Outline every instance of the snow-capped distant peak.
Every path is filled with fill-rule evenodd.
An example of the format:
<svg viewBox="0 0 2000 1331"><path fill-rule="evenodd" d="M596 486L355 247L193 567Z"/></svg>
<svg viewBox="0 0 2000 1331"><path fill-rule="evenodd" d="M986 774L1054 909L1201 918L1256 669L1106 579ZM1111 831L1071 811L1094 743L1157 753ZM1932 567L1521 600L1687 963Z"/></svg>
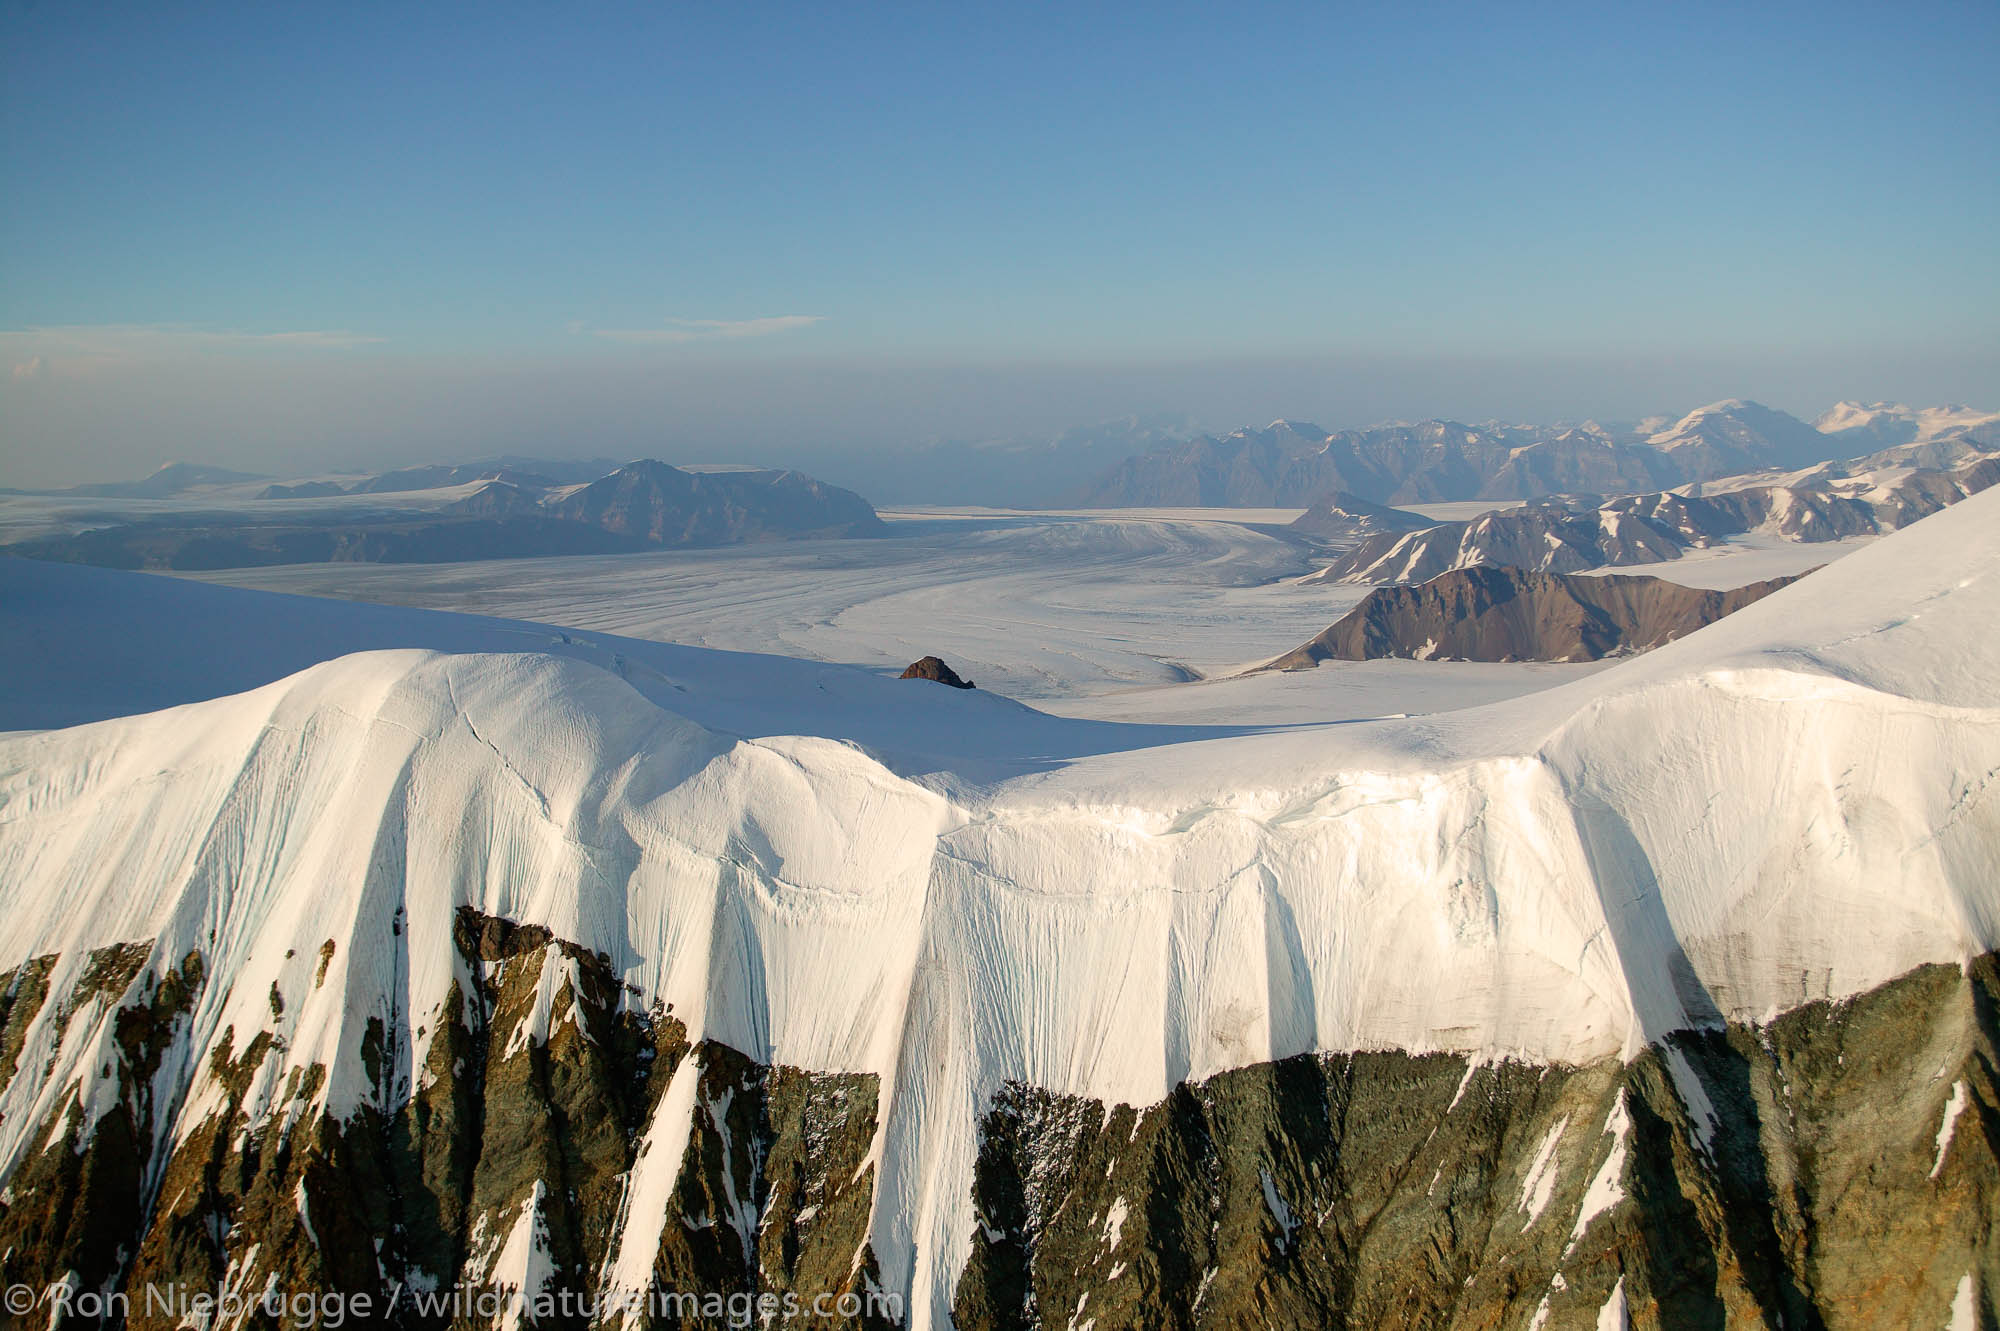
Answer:
<svg viewBox="0 0 2000 1331"><path fill-rule="evenodd" d="M1882 401L1867 403L1843 400L1812 422L1819 431L1832 435L1859 436L1884 445L1931 442L2000 420L2000 413L1983 411L1964 404L1954 403L1928 407L1914 407L1906 403Z"/></svg>
<svg viewBox="0 0 2000 1331"><path fill-rule="evenodd" d="M1703 423L1714 417L1729 417L1770 410L1760 404L1742 398L1731 398L1717 401L1694 409L1678 420L1653 434L1650 439L1656 443L1699 430Z"/></svg>
<svg viewBox="0 0 2000 1331"><path fill-rule="evenodd" d="M1881 415L1907 416L1914 410L1905 403L1879 402L1866 404L1856 401L1840 401L1813 422L1816 428L1830 432L1867 424Z"/></svg>

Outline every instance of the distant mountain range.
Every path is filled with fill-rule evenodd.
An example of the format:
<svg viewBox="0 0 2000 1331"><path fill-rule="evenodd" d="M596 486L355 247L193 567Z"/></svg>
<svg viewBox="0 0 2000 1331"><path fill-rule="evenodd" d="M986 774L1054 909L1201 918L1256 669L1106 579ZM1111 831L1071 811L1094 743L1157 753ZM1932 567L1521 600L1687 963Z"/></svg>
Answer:
<svg viewBox="0 0 2000 1331"><path fill-rule="evenodd" d="M1002 507L1307 507L1338 492L1350 504L1392 505L1657 491L1749 472L1793 470L1888 447L1965 444L2000 451L2000 414L1958 405L1915 407L1897 403L1841 402L1811 423L1752 401L1731 399L1696 409L1677 420L1539 425L1447 421L1395 422L1335 431L1291 419L1219 435L1204 432L1187 416L1133 415L1038 436L941 439L914 446L847 449L774 443L766 456L835 477L877 502ZM83 497L196 500L220 494L274 501L420 493L485 481L508 483L538 503L553 489L597 480L622 466L618 460L504 456L481 461L405 467L370 475L274 478L193 463L175 462L142 480L93 484L53 493ZM1915 465L1945 465L1936 456Z"/></svg>
<svg viewBox="0 0 2000 1331"><path fill-rule="evenodd" d="M197 488L231 485L263 479L260 475L189 462L172 462L139 481L98 483L78 486L66 492L80 496L115 498L170 498Z"/></svg>
<svg viewBox="0 0 2000 1331"><path fill-rule="evenodd" d="M338 494L385 494L413 492L456 486L484 480L497 480L532 490L596 480L621 466L616 459L598 458L579 461L544 459L495 459L485 462L427 465L393 470L342 484L331 481L310 481L299 484L267 486L257 497L264 499L322 498Z"/></svg>
<svg viewBox="0 0 2000 1331"><path fill-rule="evenodd" d="M1121 460L1076 492L1071 502L1084 507L1163 506L1300 507L1338 490L1373 503L1416 504L1485 499L1524 499L1564 493L1636 493L1762 470L1794 470L1884 445L1961 438L2000 448L2000 416L1957 407L1915 409L1898 404L1840 404L1814 425L1754 402L1731 399L1697 409L1661 430L1598 424L1537 426L1431 420L1328 432L1315 425L1282 420L1222 436L1205 435Z"/></svg>
<svg viewBox="0 0 2000 1331"><path fill-rule="evenodd" d="M578 466L467 465L407 469L344 484L327 481L267 487L248 503L175 513L9 544L4 553L112 567L192 570L315 562L425 563L555 555L614 553L809 537L868 537L887 532L872 506L861 496L794 471L750 469L690 470L641 459L581 484L561 483L546 473ZM404 495L485 482L468 495L423 507L311 506L309 501L364 495ZM272 501L297 501L298 515L274 516ZM231 484L255 478L226 473Z"/></svg>
<svg viewBox="0 0 2000 1331"><path fill-rule="evenodd" d="M1979 431L1992 443L1992 429L2000 420L2000 413L1982 411L1960 404L1916 409L1905 404L1841 402L1813 422L1820 431L1862 449L1881 448L1952 438Z"/></svg>
<svg viewBox="0 0 2000 1331"><path fill-rule="evenodd" d="M1484 565L1503 565L1554 573L1666 561L1746 532L1761 531L1792 540L1812 542L1893 531L2000 481L2000 452L1980 452L1961 441L1951 444L1912 444L1844 462L1828 463L1758 483L1756 475L1704 486L1605 499L1601 496L1555 496L1459 522L1445 522L1407 533L1390 530L1367 536L1305 582L1386 583L1425 582L1449 570ZM1324 528L1317 508L1293 524L1302 535L1315 536ZM1916 458L1948 463L1931 467L1915 465Z"/></svg>

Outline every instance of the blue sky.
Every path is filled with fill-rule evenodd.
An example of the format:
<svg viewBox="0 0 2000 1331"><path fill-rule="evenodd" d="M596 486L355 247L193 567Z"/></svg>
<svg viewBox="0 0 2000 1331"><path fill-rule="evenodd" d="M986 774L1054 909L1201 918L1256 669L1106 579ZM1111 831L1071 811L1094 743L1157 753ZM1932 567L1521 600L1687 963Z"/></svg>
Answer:
<svg viewBox="0 0 2000 1331"><path fill-rule="evenodd" d="M1 469L46 469L55 450L89 470L148 416L240 456L231 414L292 419L298 440L328 434L333 403L374 383L399 385L411 406L339 427L380 433L366 448L476 446L472 424L452 433L453 383L547 381L544 407L585 390L631 394L632 429L674 409L645 386L727 382L735 399L686 403L740 446L809 420L814 373L895 379L921 365L1006 374L1157 368L1160 380L1103 409L1222 411L1237 400L1167 401L1191 365L1219 384L1242 365L1243 400L1279 366L1402 366L1389 409L1481 414L1451 386L1451 365L1556 366L1540 396L1601 363L1595 412L1684 409L1659 365L1698 362L1745 396L1943 392L2000 402L2000 248L1991 241L2000 204L2000 6L1445 5L1252 7L698 5L93 6L0 2L0 348L16 372L0 385ZM997 389L917 418L884 401L881 431L927 432L1006 393ZM1249 413L1348 416L1372 406L1344 390ZM783 398L783 416L758 417L759 382ZM864 402L837 429L867 432Z"/></svg>

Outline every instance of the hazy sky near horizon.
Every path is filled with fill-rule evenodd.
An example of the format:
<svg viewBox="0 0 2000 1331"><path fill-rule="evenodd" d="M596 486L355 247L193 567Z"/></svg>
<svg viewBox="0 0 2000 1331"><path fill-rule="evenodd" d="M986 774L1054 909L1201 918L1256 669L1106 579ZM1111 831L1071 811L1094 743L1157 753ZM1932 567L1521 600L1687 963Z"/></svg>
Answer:
<svg viewBox="0 0 2000 1331"><path fill-rule="evenodd" d="M1633 417L1740 394L1810 415L1839 397L2000 400L2000 81L2000 5L1034 6L385 6L67 5L0 1L0 485L126 476L178 456L275 471L520 452L731 458L1050 430L1124 412L1185 412L1218 427L1285 414L1342 426L1390 416Z"/></svg>

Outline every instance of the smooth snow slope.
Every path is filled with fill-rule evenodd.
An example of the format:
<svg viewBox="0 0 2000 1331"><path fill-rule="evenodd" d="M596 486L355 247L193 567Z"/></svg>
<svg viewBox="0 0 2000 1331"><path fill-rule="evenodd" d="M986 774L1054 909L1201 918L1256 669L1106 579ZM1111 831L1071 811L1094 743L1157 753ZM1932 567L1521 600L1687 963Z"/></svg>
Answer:
<svg viewBox="0 0 2000 1331"><path fill-rule="evenodd" d="M645 691L586 658L392 651L344 657L242 695L0 743L0 967L59 950L51 992L68 992L90 946L153 938L156 968L199 946L216 975L163 1082L188 1093L161 1131L181 1134L217 1101L207 1052L224 1030L279 1029L257 1092L272 1113L290 1068L325 1062L329 1108L407 1094L457 961L449 921L459 904L537 924L610 955L645 1002L667 1000L694 1030L766 1061L878 1073L885 1088L873 1241L886 1279L911 1293L914 1324L942 1326L972 1232L970 1185L979 1111L1004 1078L1143 1104L1181 1080L1308 1049L1439 1048L1553 1061L1627 1055L1671 1029L1859 991L1912 967L2000 947L2000 664L1988 645L2000 615L2000 492L1961 503L1676 644L1534 697L1419 721L1320 727L1054 760L1007 779L919 785L852 745L811 737L731 738L692 718L725 671ZM109 1015L58 1016L50 1003L29 1033L18 1075L0 1098L0 1169L12 1171L30 1129L73 1088L92 1104ZM385 1085L370 1084L358 1053L370 1017L403 1034ZM311 983L322 939L341 941L323 988ZM968 726L974 748L1005 726Z"/></svg>

